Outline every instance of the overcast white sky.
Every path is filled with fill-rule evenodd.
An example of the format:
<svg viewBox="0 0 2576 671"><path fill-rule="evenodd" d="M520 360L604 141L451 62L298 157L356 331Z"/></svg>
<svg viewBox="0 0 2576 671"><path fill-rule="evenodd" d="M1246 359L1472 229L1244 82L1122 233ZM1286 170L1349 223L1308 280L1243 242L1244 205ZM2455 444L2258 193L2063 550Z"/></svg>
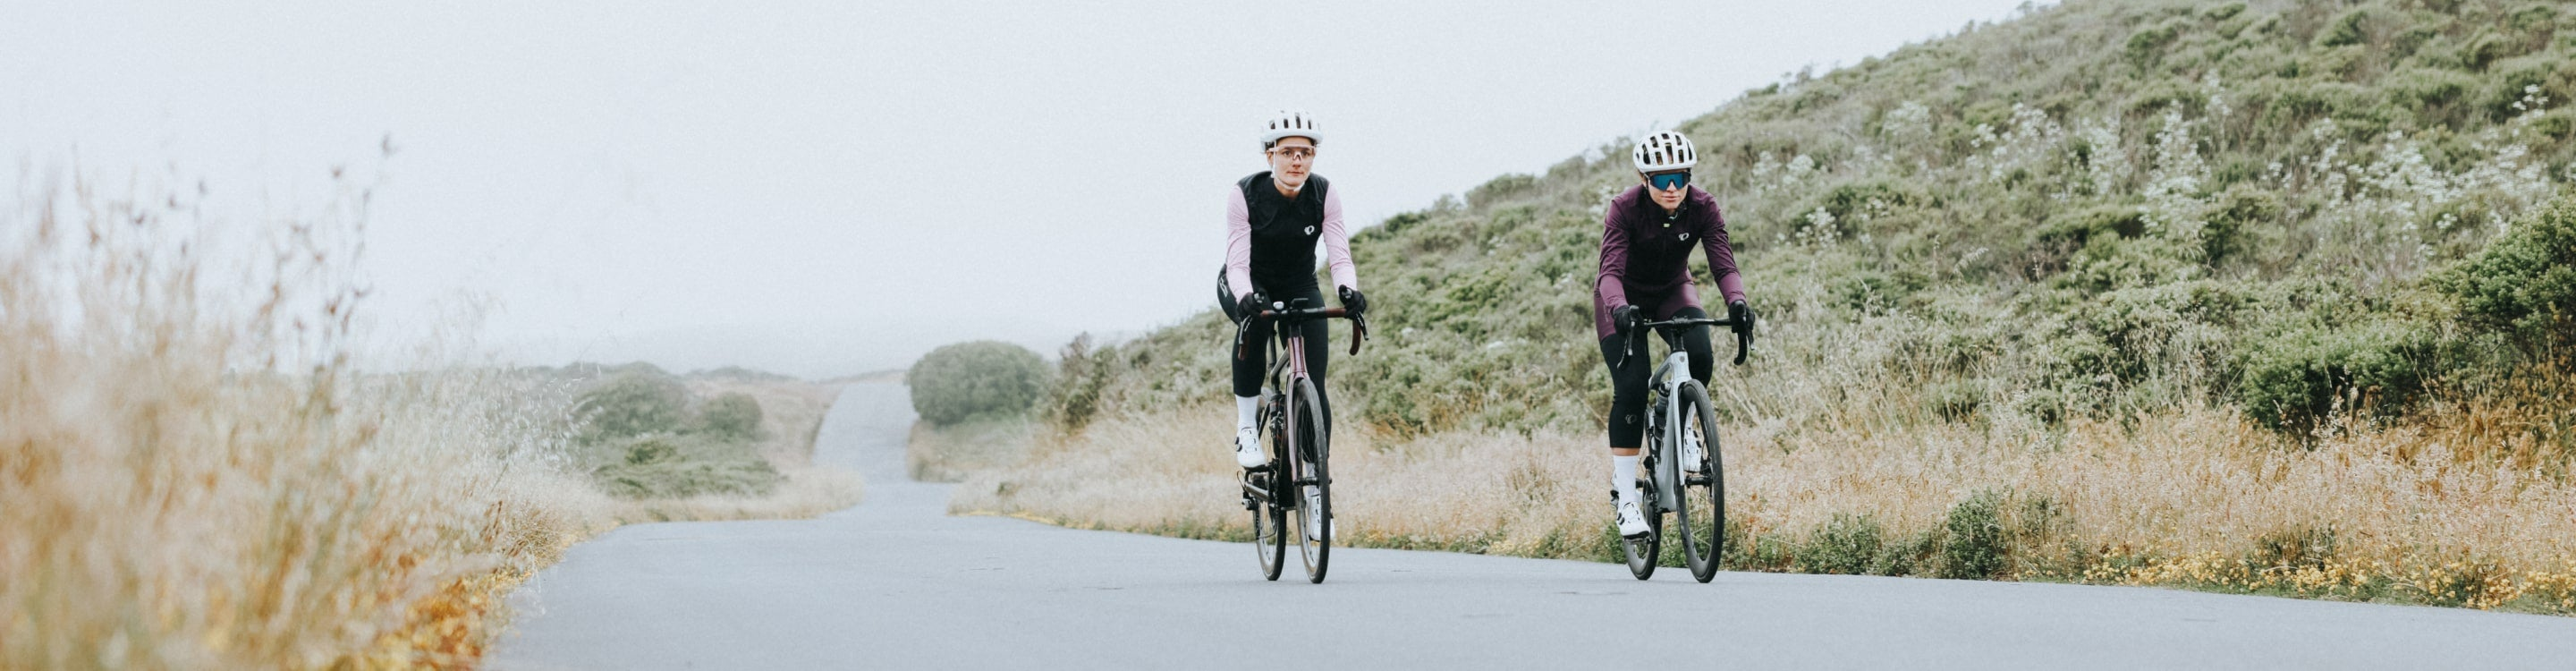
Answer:
<svg viewBox="0 0 2576 671"><path fill-rule="evenodd" d="M1207 308L1222 247L1222 197L1233 180L1262 168L1254 128L1271 109L1306 108L1328 134L1316 171L1333 179L1354 223L1372 223L1507 172L1534 172L1606 142L1688 118L1810 63L1824 69L2012 13L2021 0L1830 0L1791 2L1167 2L183 2L157 3L0 0L0 182L14 184L22 167L107 174L179 172L205 179L219 209L248 217L320 204L332 164L373 164L382 136L398 145L374 209L367 250L376 319L392 332L439 319L432 305L480 295L493 304L479 341L525 363L646 360L680 371L732 363L817 378L901 366L945 342L998 337L1048 352L1078 332L1136 333Z"/></svg>

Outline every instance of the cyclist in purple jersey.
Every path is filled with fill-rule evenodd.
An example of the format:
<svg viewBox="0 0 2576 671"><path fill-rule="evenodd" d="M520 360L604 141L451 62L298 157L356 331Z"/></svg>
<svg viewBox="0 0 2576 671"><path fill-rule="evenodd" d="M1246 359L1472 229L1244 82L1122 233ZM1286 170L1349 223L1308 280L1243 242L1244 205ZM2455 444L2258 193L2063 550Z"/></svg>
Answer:
<svg viewBox="0 0 2576 671"><path fill-rule="evenodd" d="M1321 135L1311 118L1301 112L1282 111L1268 121L1262 135L1263 150L1272 169L1240 179L1226 195L1227 257L1218 282L1219 304L1231 319L1295 299L1306 299L1309 307L1324 307L1323 294L1316 280L1316 249L1320 242L1341 305L1355 315L1366 312L1367 302L1357 287L1338 191L1323 177L1311 173ZM1243 338L1253 346L1240 348L1232 363L1233 393L1238 411L1235 450L1239 465L1248 469L1266 464L1255 425L1260 387L1268 364L1266 348L1260 345L1274 334L1268 322L1250 323ZM1327 428L1331 417L1329 394L1323 392L1330 349L1326 321L1316 320L1301 323L1307 372L1317 385Z"/></svg>
<svg viewBox="0 0 2576 671"><path fill-rule="evenodd" d="M1627 336L1634 323L1706 316L1688 261L1693 247L1704 249L1713 278L1739 331L1750 331L1754 319L1734 260L1722 214L1710 193L1689 184L1697 153L1687 135L1666 130L1645 138L1631 154L1642 183L1613 198L1606 211L1594 310L1597 336L1615 389L1608 425L1608 442L1612 455L1616 517L1623 536L1640 537L1651 531L1639 507L1636 485L1647 388L1653 360L1642 352L1629 353ZM1692 327L1685 337L1692 377L1705 385L1711 377L1713 360L1707 326Z"/></svg>

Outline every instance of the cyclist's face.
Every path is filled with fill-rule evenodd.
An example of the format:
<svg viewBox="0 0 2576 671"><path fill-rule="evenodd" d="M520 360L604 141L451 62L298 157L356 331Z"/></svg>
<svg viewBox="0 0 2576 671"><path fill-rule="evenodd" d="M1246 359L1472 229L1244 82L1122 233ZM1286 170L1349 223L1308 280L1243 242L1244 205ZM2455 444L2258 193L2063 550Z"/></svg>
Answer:
<svg viewBox="0 0 2576 671"><path fill-rule="evenodd" d="M1315 157L1315 144L1309 137L1291 136L1276 141L1268 152L1267 157L1272 169L1274 181L1290 189L1300 189L1311 172Z"/></svg>
<svg viewBox="0 0 2576 671"><path fill-rule="evenodd" d="M1669 211L1676 209L1682 204L1688 190L1688 185L1680 185L1673 189L1658 189L1641 174L1640 179L1647 192L1658 205Z"/></svg>

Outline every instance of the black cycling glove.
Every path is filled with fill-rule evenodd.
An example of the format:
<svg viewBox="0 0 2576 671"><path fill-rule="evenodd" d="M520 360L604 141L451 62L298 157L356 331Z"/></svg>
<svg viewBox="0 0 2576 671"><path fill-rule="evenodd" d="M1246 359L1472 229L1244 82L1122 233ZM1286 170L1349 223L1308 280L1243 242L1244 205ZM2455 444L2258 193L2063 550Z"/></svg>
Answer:
<svg viewBox="0 0 2576 671"><path fill-rule="evenodd" d="M1363 316L1368 308L1368 302L1361 292L1350 286L1339 287L1338 296L1348 315L1355 317Z"/></svg>
<svg viewBox="0 0 2576 671"><path fill-rule="evenodd" d="M1628 336L1640 318L1639 311L1635 305L1622 305L1612 308L1611 319L1615 333L1623 338Z"/></svg>
<svg viewBox="0 0 2576 671"><path fill-rule="evenodd" d="M1239 300L1237 308L1239 318L1247 318L1269 309L1270 300L1261 292L1256 290L1244 296Z"/></svg>
<svg viewBox="0 0 2576 671"><path fill-rule="evenodd" d="M1739 335L1748 335L1753 332L1756 319L1756 314L1744 300L1738 300L1728 303L1729 318L1733 323L1731 329Z"/></svg>

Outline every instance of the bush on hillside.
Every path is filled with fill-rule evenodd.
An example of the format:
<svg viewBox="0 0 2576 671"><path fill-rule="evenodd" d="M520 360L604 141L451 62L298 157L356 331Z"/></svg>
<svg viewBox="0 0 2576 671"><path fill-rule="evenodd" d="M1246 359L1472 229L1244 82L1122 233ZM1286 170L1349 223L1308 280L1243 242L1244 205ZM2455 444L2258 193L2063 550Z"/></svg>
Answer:
<svg viewBox="0 0 2576 671"><path fill-rule="evenodd" d="M983 416L1013 416L1026 414L1047 391L1050 371L1039 355L1017 345L996 341L979 341L945 345L927 354L910 369L908 376L912 403L920 417L936 425L948 425Z"/></svg>
<svg viewBox="0 0 2576 671"><path fill-rule="evenodd" d="M2398 322L2378 322L2362 325L2337 327L2315 326L2299 328L2253 341L2240 353L2241 378L2233 396L2248 414L2271 428L2297 435L2307 435L2337 410L2377 417L2392 417L2405 409L2424 389L2429 356L2433 350L2433 336L2420 326Z"/></svg>
<svg viewBox="0 0 2576 671"><path fill-rule="evenodd" d="M686 408L689 396L685 387L676 379L663 374L626 371L581 394L575 405L576 416L586 424L583 440L590 442L621 439L649 433L678 431L687 422Z"/></svg>
<svg viewBox="0 0 2576 671"><path fill-rule="evenodd" d="M2562 342L2576 340L2570 325L2576 325L2576 196L2562 195L2541 210L2521 220L2474 257L2438 277L2436 284L2457 298L2461 313L2472 325L2483 329L2511 331L2526 338L2553 337Z"/></svg>
<svg viewBox="0 0 2576 671"><path fill-rule="evenodd" d="M756 400L747 394L733 392L720 395L706 403L699 413L698 431L711 436L729 440L746 441L759 440L762 412Z"/></svg>
<svg viewBox="0 0 2576 671"><path fill-rule="evenodd" d="M784 478L769 462L753 454L748 444L713 440L703 437L655 433L630 437L615 444L619 459L591 470L593 479L607 493L626 498L675 498L704 495L768 495Z"/></svg>

